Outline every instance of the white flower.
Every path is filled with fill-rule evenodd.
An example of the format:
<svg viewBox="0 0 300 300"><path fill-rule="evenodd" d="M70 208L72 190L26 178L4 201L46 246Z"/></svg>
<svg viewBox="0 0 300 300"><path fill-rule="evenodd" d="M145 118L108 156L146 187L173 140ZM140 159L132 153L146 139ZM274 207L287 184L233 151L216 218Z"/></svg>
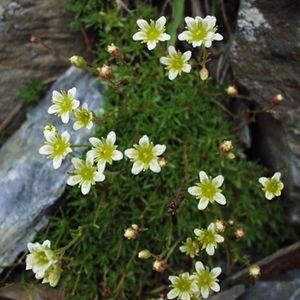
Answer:
<svg viewBox="0 0 300 300"><path fill-rule="evenodd" d="M83 128L91 129L93 125L93 114L88 108L88 104L86 103L84 103L81 109L78 109L74 111L75 121L73 125L73 129L76 130Z"/></svg>
<svg viewBox="0 0 300 300"><path fill-rule="evenodd" d="M29 243L28 242L27 247L30 253L26 255L26 270L32 270L34 272L37 279L40 279L44 277L45 273L53 264L57 263L57 257L51 248L51 244L49 240L46 240L41 244L37 242L35 243Z"/></svg>
<svg viewBox="0 0 300 300"><path fill-rule="evenodd" d="M80 103L79 101L74 99L76 93L76 89L74 86L73 88L67 91L68 92L64 91L59 92L57 91L53 91L52 96L52 101L53 105L49 107L48 112L49 114L53 114L57 115L62 118L61 119L63 123L68 123L69 119L69 113L70 113L78 107Z"/></svg>
<svg viewBox="0 0 300 300"><path fill-rule="evenodd" d="M142 43L147 43L147 46L149 50L153 50L156 46L156 44L160 41L165 41L170 40L171 36L165 33L165 27L166 19L163 15L155 22L152 20L150 20L150 24L146 21L142 19L138 19L137 22L138 28L139 26L139 31L133 35L133 40L137 41L141 39Z"/></svg>
<svg viewBox="0 0 300 300"><path fill-rule="evenodd" d="M159 156L163 154L166 150L166 146L158 144L154 146L152 142L150 142L148 137L149 136L145 135L139 140L139 144L135 144L132 148L125 150L125 155L134 162L131 170L134 175L139 174L142 170L144 171L149 169L156 173L160 173L161 169L159 162Z"/></svg>
<svg viewBox="0 0 300 300"><path fill-rule="evenodd" d="M193 277L197 284L202 296L204 299L208 298L210 290L213 290L214 292L218 292L220 291L220 287L218 283L218 281L219 281L217 277L221 274L221 268L219 267L213 268L211 271L208 267L204 267L203 263L199 261L195 264L196 273L194 273Z"/></svg>
<svg viewBox="0 0 300 300"><path fill-rule="evenodd" d="M61 134L61 135L55 130L50 130L46 129L48 130L44 130L44 136L46 140L45 145L43 146L39 149L39 153L43 155L48 155L48 158L53 159L53 165L54 169L58 169L61 165L62 161L68 154L72 152L69 141L70 137L69 133L66 131Z"/></svg>
<svg viewBox="0 0 300 300"><path fill-rule="evenodd" d="M42 283L50 283L48 284L52 287L54 287L57 285L61 275L62 271L61 267L57 264L54 264L49 267L51 268L48 268L43 277L43 279Z"/></svg>
<svg viewBox="0 0 300 300"><path fill-rule="evenodd" d="M105 168L101 168L97 170L97 168L93 166L93 161L86 157L86 161L82 160L78 158L72 158L72 163L76 169L72 171L74 175L70 176L68 180L67 179L67 184L73 186L78 184L81 189L82 194L87 194L90 190L91 186L95 184L97 182L101 182L105 180L105 177L103 173L104 169Z"/></svg>
<svg viewBox="0 0 300 300"><path fill-rule="evenodd" d="M169 286L173 288L168 292L167 297L169 299L174 299L176 298L180 300L190 300L193 296L195 294L199 291L199 289L197 285L193 279L193 276L190 276L188 272L184 273L183 273L178 276L169 276L169 280L173 283Z"/></svg>
<svg viewBox="0 0 300 300"><path fill-rule="evenodd" d="M204 210L207 206L210 201L212 203L216 201L218 203L222 205L226 205L226 200L223 194L221 192L223 191L219 188L223 185L224 178L222 175L218 175L218 176L212 179L212 178L207 176L207 175L204 171L200 171L199 173L200 181L196 186L189 187L188 189L188 193L194 196L198 199L200 199L198 206L199 211L200 210Z"/></svg>
<svg viewBox="0 0 300 300"><path fill-rule="evenodd" d="M280 172L276 172L273 176L274 177L269 178L263 177L259 178L259 183L263 186L262 189L265 193L265 197L269 200L270 200L277 196L277 197L281 195L281 192L284 187L284 185L280 179L281 178L281 174Z"/></svg>
<svg viewBox="0 0 300 300"><path fill-rule="evenodd" d="M191 66L192 65L188 64L188 61L191 57L191 51L187 51L182 54L180 51L176 51L174 47L169 45L168 50L169 56L167 57L162 57L160 58L160 62L161 64L166 65L166 69L169 71L168 76L169 79L172 80L176 78L179 73L180 76L182 72L189 73L191 70Z"/></svg>
<svg viewBox="0 0 300 300"><path fill-rule="evenodd" d="M117 150L118 145L115 145L116 137L115 131L111 131L107 136L106 138L101 137L101 140L92 136L89 140L90 142L94 147L86 153L88 158L97 162L99 168L105 167L106 163L112 164L112 161L117 161L122 160L123 156L122 152Z"/></svg>
<svg viewBox="0 0 300 300"><path fill-rule="evenodd" d="M214 255L215 251L217 247L217 243L221 243L224 242L224 238L216 232L216 227L214 223L211 223L206 230L204 229L195 229L194 232L198 239L202 244L202 249L205 249L208 255Z"/></svg>
<svg viewBox="0 0 300 300"><path fill-rule="evenodd" d="M193 47L195 47L203 45L207 48L211 47L213 40L219 41L223 39L222 34L216 33L217 29L216 24L216 18L213 16L206 16L204 19L198 16L196 18L186 17L185 20L187 26L187 30L178 35L178 39L181 41L186 41L192 44Z"/></svg>
<svg viewBox="0 0 300 300"><path fill-rule="evenodd" d="M183 242L183 245L179 247L179 250L183 253L184 253L192 258L193 258L198 255L199 251L199 246L198 242L191 239L192 238L187 238L185 242Z"/></svg>

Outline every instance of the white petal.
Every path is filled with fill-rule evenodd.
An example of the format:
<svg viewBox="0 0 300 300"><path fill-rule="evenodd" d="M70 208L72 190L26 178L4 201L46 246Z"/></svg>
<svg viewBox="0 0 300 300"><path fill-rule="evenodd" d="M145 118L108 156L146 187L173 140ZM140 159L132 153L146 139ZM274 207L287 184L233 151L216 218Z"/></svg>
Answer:
<svg viewBox="0 0 300 300"><path fill-rule="evenodd" d="M211 244L209 244L206 248L206 250L207 254L211 256L214 255L215 251L215 249L213 245Z"/></svg>
<svg viewBox="0 0 300 300"><path fill-rule="evenodd" d="M188 27L192 28L196 26L197 24L197 23L196 19L189 17L185 17L185 21Z"/></svg>
<svg viewBox="0 0 300 300"><path fill-rule="evenodd" d="M168 78L171 80L173 80L177 77L178 73L178 71L176 71L170 70L168 74Z"/></svg>
<svg viewBox="0 0 300 300"><path fill-rule="evenodd" d="M97 166L98 172L103 173L105 169L106 165L106 162L102 160L99 160L97 164Z"/></svg>
<svg viewBox="0 0 300 300"><path fill-rule="evenodd" d="M114 131L111 131L107 136L107 138L106 138L109 143L114 144L115 144L116 139L116 135Z"/></svg>
<svg viewBox="0 0 300 300"><path fill-rule="evenodd" d="M157 42L155 41L151 41L147 42L147 47L149 50L153 50L156 46Z"/></svg>
<svg viewBox="0 0 300 300"><path fill-rule="evenodd" d="M211 29L215 27L216 23L216 17L212 16L207 16L203 19L205 20L203 20L207 27L207 29Z"/></svg>
<svg viewBox="0 0 300 300"><path fill-rule="evenodd" d="M70 176L67 181L67 184L73 186L78 184L81 180L81 176L79 175L73 175L75 176Z"/></svg>
<svg viewBox="0 0 300 300"><path fill-rule="evenodd" d="M221 193L217 193L214 198L214 200L218 203L222 205L225 205L226 204L226 200L225 196Z"/></svg>
<svg viewBox="0 0 300 300"><path fill-rule="evenodd" d="M171 36L170 35L166 33L162 33L159 38L160 41L167 41L171 39Z"/></svg>
<svg viewBox="0 0 300 300"><path fill-rule="evenodd" d="M82 109L88 110L88 104L86 102L82 104Z"/></svg>
<svg viewBox="0 0 300 300"><path fill-rule="evenodd" d="M54 157L53 162L53 168L56 169L57 169L61 166L62 162L62 157L60 156L58 157Z"/></svg>
<svg viewBox="0 0 300 300"><path fill-rule="evenodd" d="M91 120L86 126L87 129L91 129L93 127L93 123Z"/></svg>
<svg viewBox="0 0 300 300"><path fill-rule="evenodd" d="M224 241L224 237L220 236L222 235L217 234L215 237L217 243L223 243Z"/></svg>
<svg viewBox="0 0 300 300"><path fill-rule="evenodd" d="M62 94L59 92L55 90L52 92L52 101L55 102L58 100L62 100L63 98Z"/></svg>
<svg viewBox="0 0 300 300"><path fill-rule="evenodd" d="M142 145L149 144L149 139L147 135L145 135L141 137L139 141L139 144Z"/></svg>
<svg viewBox="0 0 300 300"><path fill-rule="evenodd" d="M207 175L204 171L200 171L199 174L200 182L203 182L208 180L209 179Z"/></svg>
<svg viewBox="0 0 300 300"><path fill-rule="evenodd" d="M178 35L178 39L181 41L183 41L191 39L191 33L189 31L185 31L183 32Z"/></svg>
<svg viewBox="0 0 300 300"><path fill-rule="evenodd" d="M155 26L156 24L155 28L156 27L161 31L165 25L166 23L166 18L163 16L161 17L157 20Z"/></svg>
<svg viewBox="0 0 300 300"><path fill-rule="evenodd" d="M140 31L140 32L135 33L132 38L134 38L132 39L136 41L143 40L144 40L146 36L145 33Z"/></svg>
<svg viewBox="0 0 300 300"><path fill-rule="evenodd" d="M211 272L214 277L215 278L216 278L221 274L222 270L220 267L216 267L212 269Z"/></svg>
<svg viewBox="0 0 300 300"><path fill-rule="evenodd" d="M199 187L195 186L190 187L188 189L188 193L193 196L199 196Z"/></svg>
<svg viewBox="0 0 300 300"><path fill-rule="evenodd" d="M140 173L143 169L143 164L140 162L134 162L132 168L131 173L132 171L132 174L136 175Z"/></svg>
<svg viewBox="0 0 300 300"><path fill-rule="evenodd" d="M184 64L182 71L186 73L189 73L191 70L191 65L187 64Z"/></svg>
<svg viewBox="0 0 300 300"><path fill-rule="evenodd" d="M123 153L121 151L115 150L114 150L112 155L112 159L115 161L118 161L122 159L123 157Z"/></svg>
<svg viewBox="0 0 300 300"><path fill-rule="evenodd" d="M205 269L203 263L201 261L197 261L199 262L196 262L195 267L197 273L198 273L203 270Z"/></svg>
<svg viewBox="0 0 300 300"><path fill-rule="evenodd" d="M168 300L169 299L173 299L177 297L178 297L179 294L177 289L173 289L169 291L167 295Z"/></svg>
<svg viewBox="0 0 300 300"><path fill-rule="evenodd" d="M48 114L53 114L59 111L60 110L58 106L55 104L53 105L51 105L48 109Z"/></svg>
<svg viewBox="0 0 300 300"><path fill-rule="evenodd" d="M65 112L61 115L61 119L64 124L67 124L69 120L69 112Z"/></svg>
<svg viewBox="0 0 300 300"><path fill-rule="evenodd" d="M268 200L272 200L274 197L275 196L271 193L267 191L265 194L265 196Z"/></svg>
<svg viewBox="0 0 300 300"><path fill-rule="evenodd" d="M81 190L82 194L86 195L87 194L89 193L91 186L91 184L87 182L83 182L81 186Z"/></svg>
<svg viewBox="0 0 300 300"><path fill-rule="evenodd" d="M204 299L208 298L209 294L209 288L203 287L201 287L201 294Z"/></svg>
<svg viewBox="0 0 300 300"><path fill-rule="evenodd" d="M143 29L147 29L149 27L149 23L143 19L138 19L136 22L139 27L139 28Z"/></svg>
<svg viewBox="0 0 300 300"><path fill-rule="evenodd" d="M158 144L154 146L153 149L153 153L155 156L159 156L163 154L165 152L166 148L166 147L167 146Z"/></svg>
<svg viewBox="0 0 300 300"><path fill-rule="evenodd" d="M210 231L215 231L215 223L210 223L207 229Z"/></svg>
<svg viewBox="0 0 300 300"><path fill-rule="evenodd" d="M150 170L154 172L155 173L159 173L161 170L161 168L157 160L152 160L150 163Z"/></svg>
<svg viewBox="0 0 300 300"><path fill-rule="evenodd" d="M87 158L89 158L89 160L94 160L94 159L96 155L96 151L92 149L93 150L89 150L86 155Z"/></svg>
<svg viewBox="0 0 300 300"><path fill-rule="evenodd" d="M134 159L137 155L137 150L133 148L129 148L131 149L126 149L124 152L125 156L126 156L131 159Z"/></svg>
<svg viewBox="0 0 300 300"><path fill-rule="evenodd" d="M76 93L76 87L74 87L70 89L69 88L68 92L67 92L69 97L73 99L75 97Z"/></svg>
<svg viewBox="0 0 300 300"><path fill-rule="evenodd" d="M83 127L81 122L76 121L75 123L74 121L73 128L75 131L78 130Z"/></svg>
<svg viewBox="0 0 300 300"><path fill-rule="evenodd" d="M181 294L181 299L184 300L190 300L190 294L187 292L183 292L182 296Z"/></svg>
<svg viewBox="0 0 300 300"><path fill-rule="evenodd" d="M199 210L203 210L207 207L209 202L208 199L204 198L201 198L198 204L198 208Z"/></svg>
<svg viewBox="0 0 300 300"><path fill-rule="evenodd" d="M81 102L77 100L73 100L72 105L73 110L74 110L79 107L80 103Z"/></svg>
<svg viewBox="0 0 300 300"><path fill-rule="evenodd" d="M54 143L56 140L56 136L55 132L46 130L45 132L44 130L44 136L47 142L48 141L50 143Z"/></svg>
<svg viewBox="0 0 300 300"><path fill-rule="evenodd" d="M98 182L103 182L105 179L105 175L101 172L96 172L95 175L95 181Z"/></svg>
<svg viewBox="0 0 300 300"><path fill-rule="evenodd" d="M50 248L51 246L51 242L49 240L45 240L42 245L44 247Z"/></svg>
<svg viewBox="0 0 300 300"><path fill-rule="evenodd" d="M195 230L194 228L194 233L196 236L200 236L200 234L201 234L203 230L196 228Z"/></svg>
<svg viewBox="0 0 300 300"><path fill-rule="evenodd" d="M73 159L72 157L72 161L71 159L73 165L75 168L76 169L80 169L84 166L84 162L80 159L76 157L74 157Z"/></svg>
<svg viewBox="0 0 300 300"><path fill-rule="evenodd" d="M52 153L53 151L53 147L49 145L45 145L43 146L39 149L39 153L43 155L48 155Z"/></svg>
<svg viewBox="0 0 300 300"><path fill-rule="evenodd" d="M219 292L220 290L220 285L218 283L214 282L210 285L210 288L215 292Z"/></svg>
<svg viewBox="0 0 300 300"><path fill-rule="evenodd" d="M262 178L258 178L260 179L258 180L261 185L262 183L263 187L269 179L265 177L260 177Z"/></svg>
<svg viewBox="0 0 300 300"><path fill-rule="evenodd" d="M202 41L193 41L192 44L193 47L200 47L202 45Z"/></svg>
<svg viewBox="0 0 300 300"><path fill-rule="evenodd" d="M182 55L185 60L186 61L187 61L191 58L192 52L191 51L187 51L182 54L184 55Z"/></svg>
<svg viewBox="0 0 300 300"><path fill-rule="evenodd" d="M204 43L204 44L206 48L210 48L212 45L212 41L210 40L206 40Z"/></svg>
<svg viewBox="0 0 300 300"><path fill-rule="evenodd" d="M169 281L172 283L173 283L179 278L176 276L172 276L172 275L168 277Z"/></svg>
<svg viewBox="0 0 300 300"><path fill-rule="evenodd" d="M224 181L224 177L221 175L219 175L213 179L212 182L216 187L221 187Z"/></svg>
<svg viewBox="0 0 300 300"><path fill-rule="evenodd" d="M274 179L278 181L281 179L281 173L280 172L276 172L272 177L272 179Z"/></svg>
<svg viewBox="0 0 300 300"><path fill-rule="evenodd" d="M217 33L215 33L213 39L217 41L219 41L223 40L223 36L221 34Z"/></svg>
<svg viewBox="0 0 300 300"><path fill-rule="evenodd" d="M177 56L177 52L174 46L169 46L168 48L168 52L171 57L176 56Z"/></svg>
<svg viewBox="0 0 300 300"><path fill-rule="evenodd" d="M160 63L164 65L168 65L166 66L170 65L170 58L166 57L161 57L160 59Z"/></svg>
<svg viewBox="0 0 300 300"><path fill-rule="evenodd" d="M63 140L63 141L67 143L68 142L70 138L70 134L66 131L64 131L61 136Z"/></svg>
<svg viewBox="0 0 300 300"><path fill-rule="evenodd" d="M98 147L102 145L102 144L101 140L95 137L91 137L90 139L89 137L89 141L94 147Z"/></svg>

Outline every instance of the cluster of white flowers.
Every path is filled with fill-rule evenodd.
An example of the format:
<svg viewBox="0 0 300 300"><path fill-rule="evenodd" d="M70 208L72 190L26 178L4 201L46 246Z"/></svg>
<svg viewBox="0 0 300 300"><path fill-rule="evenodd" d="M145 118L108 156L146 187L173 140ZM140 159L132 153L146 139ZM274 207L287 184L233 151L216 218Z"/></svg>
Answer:
<svg viewBox="0 0 300 300"><path fill-rule="evenodd" d="M221 41L223 38L221 34L217 33L216 18L213 16L206 16L204 19L198 16L194 18L188 17L185 18L186 28L187 30L178 35L178 39L181 41L186 41L194 47L198 47L201 46L205 48L211 47L213 41ZM163 16L156 21L150 20L150 23L142 19L137 20L137 24L139 28L139 31L133 35L133 40L140 41L147 44L147 48L150 50L154 49L159 41L166 41L170 40L171 36L165 33L166 18ZM188 73L191 71L191 65L188 63L191 57L191 51L181 52L176 50L173 46L168 46L168 57L160 57L161 64L165 65L168 72L168 77L171 81L183 72Z"/></svg>
<svg viewBox="0 0 300 300"><path fill-rule="evenodd" d="M72 161L74 168L66 184L73 186L78 185L81 189L82 194L87 194L96 182L101 182L105 180L104 172L107 164L111 165L113 161L119 161L123 159L123 153L117 149L115 131L110 131L106 138L89 137L89 141L92 148L87 152L85 160L73 156ZM49 108L48 113L58 115L64 123L69 122L69 113L74 112L76 120L73 127L76 130L86 126L89 130L92 126L93 113L89 111L86 103L83 104L81 109L75 110L79 105L79 101L74 99L77 91L75 87L66 92L62 91L60 93L54 90L52 99L53 105ZM155 145L150 141L148 136L145 135L140 138L138 144L133 144L133 148L126 149L124 153L133 163L131 173L136 175L143 171L150 170L158 174L161 170L160 157L166 150L166 146L159 144ZM44 129L45 145L39 149L39 154L46 155L53 160L53 165L54 169L58 169L68 154L72 152L72 146L77 146L70 143L70 134L66 131L61 134L58 131L53 125L47 125Z"/></svg>
<svg viewBox="0 0 300 300"><path fill-rule="evenodd" d="M28 243L27 248L28 246L29 253L26 257L26 270L32 270L35 274L36 279L43 279L42 283L49 283L52 288L56 286L60 278L62 271L58 259L57 255L55 253L51 248L51 244L49 240L46 240L41 244L37 242L35 243Z"/></svg>

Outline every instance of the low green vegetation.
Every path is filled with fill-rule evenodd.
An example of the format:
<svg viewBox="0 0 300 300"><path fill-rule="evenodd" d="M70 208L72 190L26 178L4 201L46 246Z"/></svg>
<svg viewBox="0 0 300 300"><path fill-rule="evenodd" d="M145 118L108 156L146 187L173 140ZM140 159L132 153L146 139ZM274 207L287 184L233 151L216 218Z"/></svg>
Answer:
<svg viewBox="0 0 300 300"><path fill-rule="evenodd" d="M38 102L46 91L46 87L45 86L41 80L36 78L33 78L31 83L29 87L22 88L19 92L18 96L17 97L19 100L26 104L34 104Z"/></svg>

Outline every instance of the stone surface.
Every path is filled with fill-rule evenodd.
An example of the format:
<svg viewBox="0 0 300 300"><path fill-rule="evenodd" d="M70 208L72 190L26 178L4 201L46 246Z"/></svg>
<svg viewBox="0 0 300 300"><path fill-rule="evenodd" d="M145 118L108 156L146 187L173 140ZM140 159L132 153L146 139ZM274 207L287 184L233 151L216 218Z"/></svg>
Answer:
<svg viewBox="0 0 300 300"><path fill-rule="evenodd" d="M71 17L64 6L64 1L56 0L0 0L0 75L0 129L8 116L14 109L17 103L16 96L21 88L29 86L34 77L44 80L60 74L68 67L68 62L60 57L56 57L40 45L30 43L30 39L31 35L39 36L49 46L68 56L75 54L83 53L84 45L83 38L79 33L71 32L68 27Z"/></svg>
<svg viewBox="0 0 300 300"><path fill-rule="evenodd" d="M246 289L244 285L237 285L229 289L216 294L211 297L208 298L211 300L235 300L240 299L240 296L244 294Z"/></svg>
<svg viewBox="0 0 300 300"><path fill-rule="evenodd" d="M282 93L285 99L284 104L279 107L275 116L265 115L259 115L255 129L256 138L252 142L252 146L268 167L273 170L279 170L283 173L286 186L285 193L292 222L300 224L300 103L299 89L300 85L300 34L299 1L295 0L276 0L272 1L260 0L242 0L238 17L236 37L231 49L233 71L236 79L248 92L251 98L255 100L261 107L270 107L271 99L278 93Z"/></svg>
<svg viewBox="0 0 300 300"><path fill-rule="evenodd" d="M64 192L67 176L67 170L71 169L70 157L66 159L58 170L54 170L51 161L39 154L38 149L44 144L43 131L44 126L50 123L54 124L61 131L67 129L71 135L72 142L79 144L83 142L90 136L90 132L84 129L74 132L72 130L72 122L64 126L57 117L47 114L47 110L50 105L52 90L65 90L75 86L77 90L77 99L88 103L90 109L98 111L102 104L102 99L99 82L93 77L81 70L70 68L52 87L43 100L27 115L27 120L22 126L3 146L0 150L0 220L0 265L6 265L12 263L18 254L25 249L27 242L31 241L36 231L45 225L47 221L46 212Z"/></svg>

